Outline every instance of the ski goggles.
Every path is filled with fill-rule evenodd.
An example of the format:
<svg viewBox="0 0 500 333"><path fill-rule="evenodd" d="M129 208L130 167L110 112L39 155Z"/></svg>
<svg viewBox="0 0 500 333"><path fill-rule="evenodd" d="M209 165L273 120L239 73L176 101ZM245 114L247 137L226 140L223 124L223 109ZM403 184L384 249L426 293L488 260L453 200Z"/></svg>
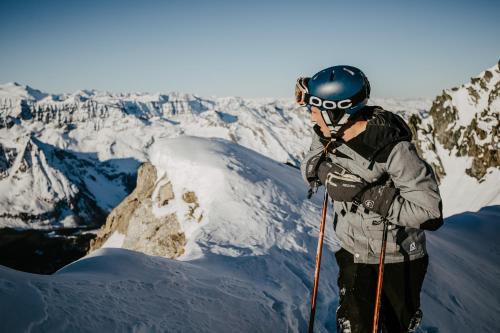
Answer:
<svg viewBox="0 0 500 333"><path fill-rule="evenodd" d="M365 97L364 90L348 99L337 101L323 99L313 95L309 94L307 86L310 79L305 77L299 77L297 81L295 88L295 98L297 103L302 106L315 106L323 110L333 110L337 109L344 110L349 113L348 109L362 101Z"/></svg>

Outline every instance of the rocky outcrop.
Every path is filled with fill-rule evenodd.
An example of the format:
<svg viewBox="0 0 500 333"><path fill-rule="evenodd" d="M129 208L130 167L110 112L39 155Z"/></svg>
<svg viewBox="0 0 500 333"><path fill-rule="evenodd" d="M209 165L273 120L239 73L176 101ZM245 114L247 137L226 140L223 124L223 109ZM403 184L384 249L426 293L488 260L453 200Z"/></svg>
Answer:
<svg viewBox="0 0 500 333"><path fill-rule="evenodd" d="M143 163L139 168L136 188L129 196L114 209L108 217L105 224L99 231L96 238L91 242L90 252L102 247L105 243L115 232L124 236L122 247L152 255L162 256L170 258L175 258L183 254L186 241L185 235L182 231L176 213L172 213L165 216L158 217L154 215L153 205L160 207L165 206L175 197L171 185L167 179L163 178L157 181L157 170L151 163Z"/></svg>
<svg viewBox="0 0 500 333"><path fill-rule="evenodd" d="M0 143L0 180L4 179L5 178L9 175L9 169L12 165L15 159L17 154L16 149L7 148L5 147Z"/></svg>
<svg viewBox="0 0 500 333"><path fill-rule="evenodd" d="M464 172L480 181L486 175L488 168L500 168L500 145L499 138L500 110L500 61L497 65L483 72L477 77L471 79L470 83L461 86L446 90L434 100L427 119L418 119L418 115L410 118L410 122L418 139L419 150L428 154L433 154L437 156L435 145L437 141L444 148L458 157L467 157L471 158L470 166ZM445 173L438 158L433 160L433 166L442 177Z"/></svg>

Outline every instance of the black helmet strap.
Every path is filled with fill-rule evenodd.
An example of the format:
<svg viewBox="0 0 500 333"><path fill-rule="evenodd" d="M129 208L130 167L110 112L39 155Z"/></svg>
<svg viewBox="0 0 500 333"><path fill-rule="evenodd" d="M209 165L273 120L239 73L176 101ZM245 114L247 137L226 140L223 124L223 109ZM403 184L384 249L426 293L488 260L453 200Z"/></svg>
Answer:
<svg viewBox="0 0 500 333"><path fill-rule="evenodd" d="M336 117L334 116L332 111L328 110L321 110L321 114L323 119L328 127L333 136L336 136L339 132L342 127L346 124L350 117L350 115L345 112L342 111L342 114Z"/></svg>

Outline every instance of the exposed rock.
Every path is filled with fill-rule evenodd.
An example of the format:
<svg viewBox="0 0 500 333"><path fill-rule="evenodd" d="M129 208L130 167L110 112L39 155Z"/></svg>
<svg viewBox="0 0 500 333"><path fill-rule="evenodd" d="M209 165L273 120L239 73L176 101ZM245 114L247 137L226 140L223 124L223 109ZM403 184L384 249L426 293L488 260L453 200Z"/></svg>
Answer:
<svg viewBox="0 0 500 333"><path fill-rule="evenodd" d="M433 152L437 156L435 143L439 142L444 148L459 157L471 157L470 167L465 170L468 175L480 181L486 174L489 167L500 168L500 145L499 138L500 112L500 103L498 99L500 95L500 61L496 66L484 72L478 77L472 78L470 83L444 91L440 96L436 97L429 112L429 119L421 120L416 116L410 119L410 125L417 135L418 141L417 148L420 152L424 152L428 155ZM445 170L434 161L433 166L440 176L444 175Z"/></svg>
<svg viewBox="0 0 500 333"><path fill-rule="evenodd" d="M195 193L191 191L187 191L189 192L184 193L182 199L187 203L197 203L197 201L198 201Z"/></svg>
<svg viewBox="0 0 500 333"><path fill-rule="evenodd" d="M444 167L440 158L436 151L435 142L435 137L432 135L433 131L431 125L423 123L422 118L415 114L412 114L408 120L408 125L412 131L413 141L419 155L425 159L432 167L439 183L446 174Z"/></svg>
<svg viewBox="0 0 500 333"><path fill-rule="evenodd" d="M184 233L180 231L180 226L176 214L170 214L164 217L158 218L153 215L152 210L152 201L149 199L145 199L132 214L129 221L123 246L125 248L146 253L150 255L165 256L163 257L175 258L184 253L184 246L186 241Z"/></svg>
<svg viewBox="0 0 500 333"><path fill-rule="evenodd" d="M150 197L154 189L154 184L156 180L156 169L150 163L144 163L139 168L137 178L137 185L133 192L122 201L108 216L105 223L101 228L96 237L91 243L90 247L90 251L100 248L102 245L111 235L115 231L125 234L128 228L128 222L130 217L139 206L144 198Z"/></svg>
<svg viewBox="0 0 500 333"><path fill-rule="evenodd" d="M199 207L198 199L195 193L191 191L189 191L184 193L182 197L183 201L187 203L189 207L189 210L187 214L187 218L193 219L200 223L201 219L202 221L203 215L199 210L200 205Z"/></svg>
<svg viewBox="0 0 500 333"><path fill-rule="evenodd" d="M160 206L164 206L167 205L170 200L174 199L174 196L171 183L170 182L161 186L158 192L157 199L157 201Z"/></svg>
<svg viewBox="0 0 500 333"><path fill-rule="evenodd" d="M96 238L91 242L90 252L100 248L113 233L117 232L125 236L122 246L124 248L143 252L147 254L175 258L183 254L186 241L185 235L182 231L176 214L174 213L159 217L155 216L153 212L153 205L165 206L174 196L170 182L164 183L165 177L157 183L157 170L151 163L143 163L138 170L137 184L135 190L121 203L114 209L108 217L105 224L99 231ZM156 202L152 199L156 186L160 186L155 197Z"/></svg>
<svg viewBox="0 0 500 333"><path fill-rule="evenodd" d="M5 178L9 175L9 169L13 163L15 159L17 153L15 149L9 148L11 149L4 147L0 142L0 180L4 179Z"/></svg>

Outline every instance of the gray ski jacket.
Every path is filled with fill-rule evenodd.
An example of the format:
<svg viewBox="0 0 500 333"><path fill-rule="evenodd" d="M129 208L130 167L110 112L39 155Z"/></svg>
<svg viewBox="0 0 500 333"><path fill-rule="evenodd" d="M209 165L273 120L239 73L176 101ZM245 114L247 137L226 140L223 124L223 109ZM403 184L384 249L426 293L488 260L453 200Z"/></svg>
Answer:
<svg viewBox="0 0 500 333"><path fill-rule="evenodd" d="M400 117L379 107L367 107L363 110L363 115L368 122L366 130L348 142L339 143L327 154L333 161L370 183L374 182L385 176L390 178L399 192L389 210L387 220L390 222L387 243L385 263L394 263L417 259L427 255L424 229L436 230L443 224L441 199L436 179L431 167L419 157L414 146L411 142L411 131ZM350 202L334 202L334 226L336 234L343 248L353 254L356 263L378 264L382 240L383 228L382 217ZM302 176L306 182L305 167L311 158L323 152L325 141L317 129L313 135L313 142L301 165Z"/></svg>

